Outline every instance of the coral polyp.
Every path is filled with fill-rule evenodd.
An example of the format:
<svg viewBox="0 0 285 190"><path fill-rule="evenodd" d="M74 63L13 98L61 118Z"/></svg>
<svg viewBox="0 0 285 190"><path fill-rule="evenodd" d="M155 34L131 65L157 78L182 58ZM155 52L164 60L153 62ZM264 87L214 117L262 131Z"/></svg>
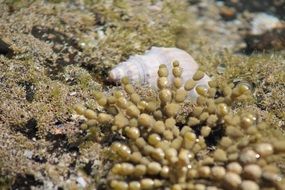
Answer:
<svg viewBox="0 0 285 190"><path fill-rule="evenodd" d="M98 127L98 124L103 124L111 129L112 133L119 135L121 140L112 142L110 150L116 157L107 177L109 187L116 190L165 189L177 190L186 189L207 189L211 190L222 189L250 189L255 190L267 188L284 189L284 181L275 160L277 154L283 154L285 150L285 142L263 139L261 134L267 124L263 122L259 122L256 115L245 111L240 114L234 113L231 107L232 103L237 100L248 98L251 94L248 86L241 84L235 86L227 85L220 85L214 80L209 82L209 89L195 84L204 77L204 73L199 70L183 85L181 81L182 70L178 62L174 62L172 72L173 78L171 82L168 78L169 72L165 65L159 65L157 84L158 88L155 98L145 99L137 93L134 87L126 77L121 80L125 92L116 91L109 97L100 92L95 94L98 104L103 107L102 111L93 111L82 106L76 106L75 110L86 117L89 128ZM188 92L194 89L199 96L191 104L191 109L187 109L188 111L183 121L179 116L188 105Z"/></svg>

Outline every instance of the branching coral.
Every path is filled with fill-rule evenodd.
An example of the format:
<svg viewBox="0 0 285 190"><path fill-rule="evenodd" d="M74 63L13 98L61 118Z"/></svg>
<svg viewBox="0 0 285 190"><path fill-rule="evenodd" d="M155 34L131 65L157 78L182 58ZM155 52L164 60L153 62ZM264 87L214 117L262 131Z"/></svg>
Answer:
<svg viewBox="0 0 285 190"><path fill-rule="evenodd" d="M203 78L204 73L199 71L190 79L183 84L181 78L182 70L177 62L173 62L172 73L174 77L173 82L168 80L169 73L165 65L161 65L158 71L158 79L157 83L158 89L156 100L143 100L126 77L121 81L126 93L117 91L107 98L102 92L94 94L99 105L104 107L104 111L98 113L78 104L75 108L76 112L86 117L89 129L96 128L100 124L108 124L113 132L122 136L122 140L113 142L110 150L118 156L108 176L110 188L121 190L128 189L132 190L139 189L170 189L174 190L187 189L212 189L240 189L244 190L248 189L255 190L267 188L273 188L280 189L284 188L284 181L275 160L277 155L285 152L285 142L268 140L262 136L262 131L266 129L266 123L258 122L257 116L250 113L234 114L230 107L233 101L251 96L249 88L246 84L240 84L236 86L226 85L221 87L214 81L209 82L209 89L202 86L196 86L196 82ZM189 114L185 123L178 120L177 114L187 98L188 91L195 89L199 95L194 105L194 109Z"/></svg>

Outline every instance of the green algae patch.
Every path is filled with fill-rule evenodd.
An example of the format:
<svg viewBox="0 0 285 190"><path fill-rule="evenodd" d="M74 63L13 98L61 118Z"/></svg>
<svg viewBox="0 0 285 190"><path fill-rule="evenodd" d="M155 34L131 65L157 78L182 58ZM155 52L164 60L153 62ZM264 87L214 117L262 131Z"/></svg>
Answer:
<svg viewBox="0 0 285 190"><path fill-rule="evenodd" d="M197 56L197 60L207 71L210 74L215 78L219 79L220 82L227 81L236 85L240 82L246 82L251 88L253 93L253 97L252 101L247 101L244 105L251 105L262 111L265 111L277 117L282 122L277 122L279 127L284 126L284 110L285 92L284 88L285 76L284 56L282 52L274 52L270 53L254 54L250 56L240 55L234 55L231 53L226 51L219 54L209 54L205 57L201 56ZM223 67L223 73L219 73L219 67Z"/></svg>
<svg viewBox="0 0 285 190"><path fill-rule="evenodd" d="M0 55L0 142L3 155L1 151L1 184L15 187L25 180L30 180L29 186L38 187L38 183L52 188L70 188L81 187L76 180L81 176L91 187L99 184L98 176L104 176L109 166L105 166L100 162L105 162L107 155L106 151L96 141L102 137L105 127L93 132L98 135L98 139L90 139L86 142L90 146L83 146L86 134L80 127L83 121L74 114L73 109L74 104L85 102L90 109L99 109L94 96L94 91L107 90L113 86L105 86L106 77L110 68L134 54L141 53L153 46L176 46L177 34L186 29L186 24L191 17L187 11L186 1L166 1L162 3L154 1L142 1L143 5L139 4L135 1L107 1L7 1L1 2L0 13L1 21L0 37L6 41L14 54L8 56ZM105 146L110 143L107 139ZM82 170L88 173L83 175ZM7 176L8 181L2 177Z"/></svg>
<svg viewBox="0 0 285 190"><path fill-rule="evenodd" d="M109 151L109 145L118 140L125 141L121 137L114 135L104 139L105 134L110 134L107 125L103 125L87 134L83 124L85 120L74 113L73 105L85 103L86 108L98 111L103 111L96 101L96 91L103 91L108 95L112 89L121 90L122 88L109 85L106 81L107 72L114 66L134 54L141 54L152 46L177 46L188 50L195 58L205 72L225 84L234 87L241 81L236 79L242 79L253 85L253 95L237 104L232 104L231 108L236 112L246 109L258 114L273 128L264 128L262 136L284 138L283 133L279 133L280 127L284 127L284 115L282 111L284 100L284 56L279 52L267 54L253 55L249 57L236 55L231 52L218 53L214 50L206 51L208 45L199 41L204 36L197 36L199 28L192 24L194 17L187 10L188 6L186 1L176 1L172 0L162 1L111 0L103 1L96 0L76 1L54 1L4 1L0 7L1 26L0 37L8 43L13 52L11 56L0 55L0 186L11 186L16 187L26 180L30 180L29 186L74 189L83 188L84 180L87 184L85 188L97 186L106 189L106 177L113 163L108 159L114 159L115 155ZM137 93L143 98L150 96L156 99L156 95L151 88L143 86L137 86ZM187 122L186 118L195 106L189 106L189 102L185 102L179 123ZM223 63L226 67L224 73L217 73L217 67ZM202 46L194 51L190 48ZM115 113L116 109L107 110ZM204 128L205 135L209 128ZM283 158L278 156L281 164Z"/></svg>
<svg viewBox="0 0 285 190"><path fill-rule="evenodd" d="M177 41L177 34L185 29L186 24L191 19L191 15L186 12L186 4L182 1L177 2L173 1L169 1L158 3L153 3L146 1L139 5L134 1L107 1L92 1L91 6L91 10L95 15L96 24L98 29L96 33L88 38L83 38L85 47L84 51L91 53L92 60L86 63L86 66L92 70L99 78L106 77L109 69L120 62L127 59L131 55L144 53L143 52L153 46L174 47ZM89 38L93 36L93 40Z"/></svg>

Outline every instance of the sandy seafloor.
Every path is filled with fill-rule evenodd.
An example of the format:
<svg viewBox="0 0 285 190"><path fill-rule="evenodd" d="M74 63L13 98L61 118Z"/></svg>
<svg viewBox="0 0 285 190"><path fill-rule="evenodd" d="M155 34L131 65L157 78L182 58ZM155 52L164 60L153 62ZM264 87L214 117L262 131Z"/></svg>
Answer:
<svg viewBox="0 0 285 190"><path fill-rule="evenodd" d="M262 30L260 34L252 36L252 21L258 13L267 13L280 20L285 19L283 8L285 6L284 1L278 1L256 7L247 1L239 1L239 7L232 3L212 0L182 1L114 0L98 1L94 0L62 1L34 1L0 0L0 144L0 189L106 189L106 177L112 163L108 158L108 149L111 142L100 141L105 132L100 132L98 139L86 139L86 132L80 128L82 121L73 111L73 106L78 103L84 104L91 109L98 109L93 93L97 90L107 92L120 87L106 80L109 70L118 63L127 59L130 55L142 53L153 46L170 47L176 46L190 53L207 74L230 83L243 80L252 86L253 99L233 105L232 109L238 111L244 109L256 113L260 120L266 121L269 125L267 138L279 138L284 140L285 114L285 30L280 26ZM284 159L282 155L276 162L282 173L285 172Z"/></svg>

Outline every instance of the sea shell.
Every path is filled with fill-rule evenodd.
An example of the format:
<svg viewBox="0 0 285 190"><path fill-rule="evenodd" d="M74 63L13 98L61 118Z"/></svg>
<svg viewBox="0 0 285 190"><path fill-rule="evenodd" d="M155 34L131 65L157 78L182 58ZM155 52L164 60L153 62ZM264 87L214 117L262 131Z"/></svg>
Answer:
<svg viewBox="0 0 285 190"><path fill-rule="evenodd" d="M283 28L284 26L284 25L278 18L273 16L266 13L259 13L254 16L252 21L251 24L252 25L251 32L252 35L260 35L266 32L276 28Z"/></svg>
<svg viewBox="0 0 285 190"><path fill-rule="evenodd" d="M124 62L120 63L110 71L109 76L110 80L115 81L115 82L120 80L124 77L127 76L131 82L141 84L148 84L153 87L157 87L157 79L158 77L157 72L159 68L159 65L164 64L166 65L169 71L171 71L173 66L172 65L173 61L178 61L181 68L183 69L182 80L184 82L192 77L198 69L198 65L192 57L186 52L180 49L176 48L153 47L149 50L143 55L136 55L132 56ZM208 86L208 82L210 79L206 74L202 79L197 82L197 85ZM193 91L189 94L194 97L197 97L197 93ZM169 80L172 81L173 77L170 73Z"/></svg>

